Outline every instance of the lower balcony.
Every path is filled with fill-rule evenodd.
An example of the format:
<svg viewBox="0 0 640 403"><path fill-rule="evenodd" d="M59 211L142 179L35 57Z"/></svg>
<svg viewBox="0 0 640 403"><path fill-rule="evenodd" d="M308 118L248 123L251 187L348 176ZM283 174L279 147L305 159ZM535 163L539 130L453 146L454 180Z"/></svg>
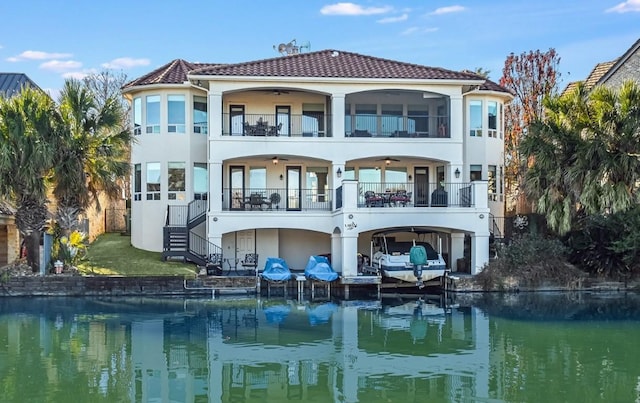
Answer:
<svg viewBox="0 0 640 403"><path fill-rule="evenodd" d="M283 211L332 211L332 199L333 189L328 189L321 191L314 189L261 188L246 188L242 189L232 188L225 188L223 196L223 210L229 211L260 211L264 212Z"/></svg>

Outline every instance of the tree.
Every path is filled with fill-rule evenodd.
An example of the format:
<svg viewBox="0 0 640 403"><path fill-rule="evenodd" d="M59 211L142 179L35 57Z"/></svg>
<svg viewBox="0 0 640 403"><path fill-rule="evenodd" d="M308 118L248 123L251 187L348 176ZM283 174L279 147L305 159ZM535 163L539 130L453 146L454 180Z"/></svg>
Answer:
<svg viewBox="0 0 640 403"><path fill-rule="evenodd" d="M606 215L626 212L640 203L640 86L632 81L627 81L618 90L600 86L588 93L583 83L579 84L575 90L561 97L553 97L543 102L546 109L544 120L540 118L530 125L531 130L520 144L518 152L528 157L530 162L525 177L525 192L535 201L538 212L546 215L549 225L561 234L567 232L574 227L575 218L586 215Z"/></svg>
<svg viewBox="0 0 640 403"><path fill-rule="evenodd" d="M476 74L485 78L488 79L491 72L491 71L482 67L476 67L473 72Z"/></svg>
<svg viewBox="0 0 640 403"><path fill-rule="evenodd" d="M60 120L53 100L39 90L24 87L19 94L6 100L0 99L0 179L0 195L16 204L16 224L25 241L27 252L27 262L34 272L39 270L39 244L41 232L48 218L47 205L47 186L53 163L54 152L58 145Z"/></svg>
<svg viewBox="0 0 640 403"><path fill-rule="evenodd" d="M505 184L509 198L506 206L508 210L514 210L518 213L529 213L531 209L527 202L523 191L524 173L527 167L527 158L519 153L518 147L522 138L526 136L530 124L537 119L544 117L543 99L556 93L559 74L557 70L560 59L554 49L550 49L546 52L531 51L518 55L510 54L505 61L500 85L512 91L514 98L505 108Z"/></svg>
<svg viewBox="0 0 640 403"><path fill-rule="evenodd" d="M67 79L60 94L59 104L64 130L61 131L61 143L56 153L54 172L55 181L54 194L58 203L56 214L56 220L64 235L68 235L70 231L78 227L78 216L92 203L96 203L100 209L98 194L103 193L112 198L118 197L121 193L122 178L128 175L129 170L128 149L131 138L129 129L123 128L124 112L119 97L109 96L103 99L96 96L85 83L74 79Z"/></svg>

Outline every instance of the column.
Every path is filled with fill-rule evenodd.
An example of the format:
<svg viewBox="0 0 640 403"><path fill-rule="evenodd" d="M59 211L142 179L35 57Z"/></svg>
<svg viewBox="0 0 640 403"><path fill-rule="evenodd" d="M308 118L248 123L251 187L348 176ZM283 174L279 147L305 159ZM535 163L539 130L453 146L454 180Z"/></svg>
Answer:
<svg viewBox="0 0 640 403"><path fill-rule="evenodd" d="M450 95L450 112L451 116L450 123L450 135L452 140L462 142L463 138L464 118L463 100L462 95Z"/></svg>
<svg viewBox="0 0 640 403"><path fill-rule="evenodd" d="M337 93L332 95L331 101L332 127L332 136L335 138L344 138L345 134L345 94Z"/></svg>
<svg viewBox="0 0 640 403"><path fill-rule="evenodd" d="M209 139L222 136L223 111L222 104L222 92L218 91L210 91L209 94L208 110L209 120Z"/></svg>
<svg viewBox="0 0 640 403"><path fill-rule="evenodd" d="M471 274L474 275L480 273L483 269L485 265L489 262L489 234L487 229L486 234L474 234L471 239Z"/></svg>
<svg viewBox="0 0 640 403"><path fill-rule="evenodd" d="M358 232L354 229L343 233L342 240L342 277L357 277L357 248Z"/></svg>
<svg viewBox="0 0 640 403"><path fill-rule="evenodd" d="M451 241L450 264L450 268L454 271L460 271L462 268L457 266L458 259L464 258L464 241L465 233L451 233Z"/></svg>
<svg viewBox="0 0 640 403"><path fill-rule="evenodd" d="M209 186L208 185L209 193L209 210L210 214L215 214L221 212L223 207L222 204L222 185L221 181L222 175L222 160L212 160L210 157L208 166Z"/></svg>

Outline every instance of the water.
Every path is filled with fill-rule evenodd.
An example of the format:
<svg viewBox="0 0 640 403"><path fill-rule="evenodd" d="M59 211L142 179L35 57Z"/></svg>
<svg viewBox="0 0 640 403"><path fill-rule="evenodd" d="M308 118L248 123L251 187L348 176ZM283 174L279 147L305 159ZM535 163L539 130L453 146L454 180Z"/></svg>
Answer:
<svg viewBox="0 0 640 403"><path fill-rule="evenodd" d="M393 298L379 301L303 302L274 299L224 299L220 300L69 298L34 299L0 298L0 402L394 402L640 402L640 297L636 295L524 294L517 296L484 295L471 299L465 295L449 301Z"/></svg>

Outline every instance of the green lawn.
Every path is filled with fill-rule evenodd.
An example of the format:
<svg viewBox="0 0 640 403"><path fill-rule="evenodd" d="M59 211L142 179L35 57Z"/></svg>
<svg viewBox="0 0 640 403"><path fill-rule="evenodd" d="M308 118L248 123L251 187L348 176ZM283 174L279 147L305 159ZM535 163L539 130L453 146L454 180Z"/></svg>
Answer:
<svg viewBox="0 0 640 403"><path fill-rule="evenodd" d="M88 275L107 275L140 276L160 275L194 277L197 269L195 265L172 261L166 262L161 260L161 253L144 251L133 247L130 243L130 237L117 234L110 233L99 236L88 248L86 258L77 266L81 273Z"/></svg>

